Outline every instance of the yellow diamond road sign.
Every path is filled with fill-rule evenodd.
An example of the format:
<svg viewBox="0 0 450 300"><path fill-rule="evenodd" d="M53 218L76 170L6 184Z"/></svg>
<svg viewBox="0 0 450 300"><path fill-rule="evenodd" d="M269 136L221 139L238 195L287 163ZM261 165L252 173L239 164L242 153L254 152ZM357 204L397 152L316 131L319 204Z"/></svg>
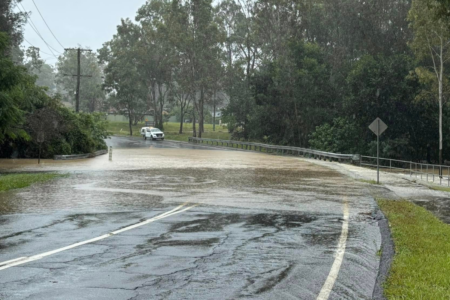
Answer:
<svg viewBox="0 0 450 300"><path fill-rule="evenodd" d="M369 126L369 129L378 136L382 134L388 127L380 118L376 118L373 123Z"/></svg>

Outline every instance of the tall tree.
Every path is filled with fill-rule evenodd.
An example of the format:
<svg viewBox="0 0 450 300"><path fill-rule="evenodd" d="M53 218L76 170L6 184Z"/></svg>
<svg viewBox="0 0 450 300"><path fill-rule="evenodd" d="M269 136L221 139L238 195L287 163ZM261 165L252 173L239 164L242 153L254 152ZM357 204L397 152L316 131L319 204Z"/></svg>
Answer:
<svg viewBox="0 0 450 300"><path fill-rule="evenodd" d="M118 28L118 33L114 36L112 40L104 44L103 48L99 50L99 57L100 63L106 63L105 71L105 82L103 87L108 94L111 106L124 113L128 116L129 122L129 131L131 136L133 134L132 127L134 121L145 113L148 107L145 100L147 91L145 86L143 86L139 70L139 60L134 56L136 44L140 37L139 31L133 30L133 23L128 19L122 20L122 24Z"/></svg>
<svg viewBox="0 0 450 300"><path fill-rule="evenodd" d="M6 33L9 37L9 42L8 49L2 51L7 51L13 59L14 63L22 63L23 57L23 53L19 46L23 40L23 31L22 33L23 26L26 22L26 14L21 11L18 12L14 11L14 7L23 0L2 0L0 3L0 31Z"/></svg>
<svg viewBox="0 0 450 300"><path fill-rule="evenodd" d="M439 13L439 3L435 0L414 0L408 16L412 28L414 32L414 38L411 45L416 54L421 60L427 64L426 69L433 73L438 87L436 96L439 108L439 163L443 164L443 111L446 70L450 57L450 17L435 18Z"/></svg>
<svg viewBox="0 0 450 300"><path fill-rule="evenodd" d="M41 58L39 52L39 48L30 47L25 51L27 60L24 64L30 74L36 76L36 85L48 88L47 89L47 94L52 96L55 92L56 87L55 76L55 72L53 66L45 63Z"/></svg>

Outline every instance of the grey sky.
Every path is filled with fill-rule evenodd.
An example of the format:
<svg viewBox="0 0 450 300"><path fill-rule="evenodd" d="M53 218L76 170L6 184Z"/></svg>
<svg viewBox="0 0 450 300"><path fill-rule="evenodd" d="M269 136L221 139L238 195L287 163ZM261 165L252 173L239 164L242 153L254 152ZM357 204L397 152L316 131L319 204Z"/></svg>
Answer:
<svg viewBox="0 0 450 300"><path fill-rule="evenodd" d="M103 43L111 39L121 18L129 18L133 20L139 7L141 7L147 0L34 0L49 26L62 45L67 48L76 47L80 45L84 47L88 47L94 50L101 48ZM21 3L27 12L31 12L31 19L46 42L59 52L63 52L62 48L49 31L46 26L31 0L23 0ZM51 53L49 49L32 28L29 23L25 26L24 35L26 40L46 53ZM49 64L53 64L57 61L53 56L41 53L41 57L45 59ZM23 46L30 46L25 40ZM57 52L53 51L57 56Z"/></svg>

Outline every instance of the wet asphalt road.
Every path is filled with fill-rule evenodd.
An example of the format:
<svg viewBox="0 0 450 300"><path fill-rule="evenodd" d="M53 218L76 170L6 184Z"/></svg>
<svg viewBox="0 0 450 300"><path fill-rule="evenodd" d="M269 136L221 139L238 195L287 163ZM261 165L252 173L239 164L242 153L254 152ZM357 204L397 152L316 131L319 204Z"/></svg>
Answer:
<svg viewBox="0 0 450 300"><path fill-rule="evenodd" d="M376 222L372 217L376 206L365 185L347 178L337 172L293 158L238 151L227 151L167 141L145 141L133 138L114 138L107 142L114 147L112 163L106 155L88 160L65 162L46 161L39 168L30 162L0 162L0 169L19 171L57 171L67 173L71 176L24 189L0 194L0 299L303 299L316 299L322 290L338 254L344 220L343 209L347 205L349 209L349 224L344 257L328 299L371 299L379 264L380 233ZM94 238L165 213L178 207L181 212L108 237L16 266L1 270L1 262L40 254Z"/></svg>

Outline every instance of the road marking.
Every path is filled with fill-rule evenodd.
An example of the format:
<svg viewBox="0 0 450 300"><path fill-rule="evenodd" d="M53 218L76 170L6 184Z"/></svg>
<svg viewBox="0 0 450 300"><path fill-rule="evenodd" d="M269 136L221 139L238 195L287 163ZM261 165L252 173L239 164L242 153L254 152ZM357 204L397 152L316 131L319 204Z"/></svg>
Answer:
<svg viewBox="0 0 450 300"><path fill-rule="evenodd" d="M22 257L10 260L4 262L0 262L0 271L5 269L23 264L34 261L39 260L43 258L60 252L75 248L80 246L98 241L124 232L159 220L188 210L198 205L197 204L181 209L188 203L185 203L169 211L152 218L146 220L136 224L132 225L126 227L95 238L80 242L61 248L36 255L27 257Z"/></svg>
<svg viewBox="0 0 450 300"><path fill-rule="evenodd" d="M329 274L316 300L327 300L337 279L344 256L346 248L346 244L348 235L349 215L349 209L347 199L344 199L343 214L344 221L343 221L341 234L340 238L336 252L336 256L333 264Z"/></svg>

